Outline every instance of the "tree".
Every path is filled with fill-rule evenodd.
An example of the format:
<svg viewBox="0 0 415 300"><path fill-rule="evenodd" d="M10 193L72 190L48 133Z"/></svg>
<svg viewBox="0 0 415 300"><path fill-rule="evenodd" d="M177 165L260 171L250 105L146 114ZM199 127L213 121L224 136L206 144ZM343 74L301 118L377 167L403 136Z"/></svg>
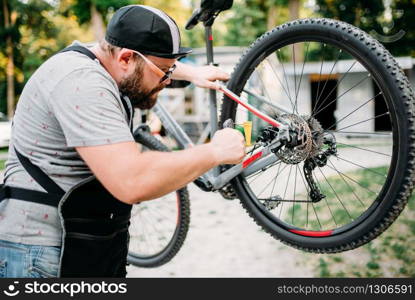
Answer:
<svg viewBox="0 0 415 300"><path fill-rule="evenodd" d="M267 30L267 22L268 0L247 0L245 1L234 1L234 4L231 10L231 16L226 22L228 31L225 37L225 42L227 45L238 46L246 46Z"/></svg>
<svg viewBox="0 0 415 300"><path fill-rule="evenodd" d="M0 54L3 64L0 76L6 78L5 82L0 82L0 99L7 99L6 100L7 105L4 105L4 100L0 104L1 111L7 112L8 118L12 118L14 111L16 94L19 94L22 87L21 84L24 78L22 72L22 68L24 60L21 51L21 40L22 36L21 31L24 26L33 27L36 33L52 28L54 26L44 17L43 12L51 10L52 6L46 2L41 0L31 0L23 2L16 0L2 0L2 8L0 12Z"/></svg>
<svg viewBox="0 0 415 300"><path fill-rule="evenodd" d="M400 56L405 56L410 55L415 58L415 0L394 0L392 4L392 23L384 30L384 34L388 36L392 36L398 34L400 31L405 34L400 38L398 40L392 39L393 42L384 44L390 50L393 55Z"/></svg>
<svg viewBox="0 0 415 300"><path fill-rule="evenodd" d="M107 22L109 17L113 12L121 7L131 4L134 2L140 2L142 1L120 0L74 0L73 3L65 13L67 15L74 14L77 18L80 25L87 23L91 25L95 36L95 40L99 40L103 38L105 34L105 25Z"/></svg>
<svg viewBox="0 0 415 300"><path fill-rule="evenodd" d="M389 8L385 8L383 1L338 0L317 0L319 13L326 17L338 19L354 25L365 31L370 33L381 42L390 50L392 54L396 56L415 55L414 41L415 39L415 0L392 0L391 8L392 12L391 19L385 16ZM397 39L392 38L401 31L406 33L403 36Z"/></svg>
<svg viewBox="0 0 415 300"><path fill-rule="evenodd" d="M317 0L318 8L318 12L324 17L326 17L340 20L354 25L365 31L376 30L382 29L377 19L381 17L385 9L383 1L372 1L350 0Z"/></svg>
<svg viewBox="0 0 415 300"><path fill-rule="evenodd" d="M7 115L10 119L14 113L15 90L14 79L14 61L13 42L12 38L13 34L13 30L16 23L16 18L17 16L16 11L11 12L9 5L6 0L3 0L3 6L4 32L6 44L6 50L7 64L6 68L7 88Z"/></svg>
<svg viewBox="0 0 415 300"><path fill-rule="evenodd" d="M303 0L248 0L246 1L234 1L231 18L226 22L228 30L228 34L225 38L226 44L232 45L247 46L258 37L267 31L284 22L300 18L300 14L304 9Z"/></svg>
<svg viewBox="0 0 415 300"><path fill-rule="evenodd" d="M15 104L25 84L32 74L45 60L58 51L66 46L75 39L86 42L92 40L92 34L87 30L80 27L73 16L66 17L61 14L62 8L68 7L72 4L71 0L62 0L53 2L49 0L1 0L0 19L0 112L7 113L10 119L13 115ZM9 19L9 23L4 22Z"/></svg>

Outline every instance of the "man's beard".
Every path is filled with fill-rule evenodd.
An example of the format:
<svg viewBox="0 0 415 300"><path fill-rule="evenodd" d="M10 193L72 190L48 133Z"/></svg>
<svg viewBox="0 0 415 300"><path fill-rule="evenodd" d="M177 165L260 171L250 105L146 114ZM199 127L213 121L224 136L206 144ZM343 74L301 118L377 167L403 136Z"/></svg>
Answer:
<svg viewBox="0 0 415 300"><path fill-rule="evenodd" d="M129 76L122 80L119 86L119 89L121 93L129 98L133 107L136 107L140 109L148 109L152 108L155 104L157 100L157 95L159 91L163 89L167 85L161 84L150 90L143 87L142 64L138 63L135 69L133 74Z"/></svg>

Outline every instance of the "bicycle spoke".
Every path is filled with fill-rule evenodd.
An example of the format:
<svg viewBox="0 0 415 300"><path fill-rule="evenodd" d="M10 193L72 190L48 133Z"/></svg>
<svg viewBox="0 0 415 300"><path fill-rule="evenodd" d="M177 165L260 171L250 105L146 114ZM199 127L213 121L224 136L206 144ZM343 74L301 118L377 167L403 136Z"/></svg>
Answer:
<svg viewBox="0 0 415 300"><path fill-rule="evenodd" d="M322 226L319 218L318 217L314 204L314 202L310 201L309 196L310 191L309 190L308 185L305 181L305 179L303 174L300 169L299 171L304 185L306 189L307 195L307 201L306 220L306 229L308 229L309 223L309 208L310 202L317 220L319 225L320 229L322 229ZM299 168L297 164L297 169Z"/></svg>
<svg viewBox="0 0 415 300"><path fill-rule="evenodd" d="M337 226L337 223L333 213L328 202L326 197L325 196L324 200L329 211L335 225ZM317 179L316 183L318 186L321 191L322 189L319 181ZM321 170L320 171L321 173Z"/></svg>
<svg viewBox="0 0 415 300"><path fill-rule="evenodd" d="M134 244L139 252L136 254L141 255L152 255L161 251L167 246L167 238L173 234L174 230L167 225L170 220L172 225L177 223L169 216L176 215L177 211L173 213L173 209L168 209L165 215L164 210L160 210L160 205L163 204L163 208L166 208L165 204L174 204L172 203L166 203L171 199L165 199L164 198L148 205L144 204L138 208L133 210L133 219L137 221L133 222L130 230L132 238L138 238L139 242ZM132 249L133 253L137 250ZM159 202L163 200L163 203ZM176 208L176 205L172 206ZM138 220L139 224L136 223Z"/></svg>
<svg viewBox="0 0 415 300"><path fill-rule="evenodd" d="M156 222L149 222L149 218L148 220L147 216L143 215L144 216L141 216L147 225L148 224L152 228L150 236L153 237L156 235L154 233L160 234L160 232L157 226L154 223ZM159 252L161 249L153 244L152 244L154 252ZM154 241L154 238L151 240Z"/></svg>
<svg viewBox="0 0 415 300"><path fill-rule="evenodd" d="M290 165L290 169L289 174L287 180L287 182L285 188L284 195L283 199L286 199L286 194L288 186L289 180L290 182L290 177L292 169L292 165Z"/></svg>
<svg viewBox="0 0 415 300"><path fill-rule="evenodd" d="M350 180L354 182L363 188L374 194L378 194L379 193L375 192L364 186L355 180L344 173L342 172L340 172L341 174ZM334 170L335 172L336 170L331 167L327 165L326 166Z"/></svg>
<svg viewBox="0 0 415 300"><path fill-rule="evenodd" d="M260 171L262 170L260 170L255 173L250 175L250 177L245 178L248 179L249 179L255 176L255 178L250 181L248 181L248 184L252 184L256 179L260 177L260 175L262 175L265 173Z"/></svg>
<svg viewBox="0 0 415 300"><path fill-rule="evenodd" d="M277 200L269 198L258 198L258 200L263 201L280 202L298 203L309 203L313 202L309 200L299 199L301 200L297 199L279 199Z"/></svg>
<svg viewBox="0 0 415 300"><path fill-rule="evenodd" d="M258 171L257 172L257 173L255 173L251 175L250 175L251 177L254 176L255 174L257 175L263 175L265 172L262 171L262 169ZM252 179L252 181L248 182L249 185L253 183L256 179L260 177L261 176L257 176L259 177L254 177L256 178ZM274 166L281 163L281 161L280 161L278 162L277 162L273 165L271 166ZM287 165L280 171L282 172L288 165ZM250 178L250 177L247 177L249 178ZM278 174L277 175L278 177Z"/></svg>
<svg viewBox="0 0 415 300"><path fill-rule="evenodd" d="M358 197L353 189L340 173L331 161L332 160L328 160L328 161L336 171L338 174L346 184L349 188L350 190L360 203L364 208L365 206L361 199Z"/></svg>
<svg viewBox="0 0 415 300"><path fill-rule="evenodd" d="M322 72L323 62L323 56L326 45L327 44L323 44L322 54L321 61L319 77L317 89L317 93L316 94L318 97L319 93L320 85ZM316 107L318 103L318 100L317 100L314 105L313 110L312 108L312 112L315 111Z"/></svg>
<svg viewBox="0 0 415 300"><path fill-rule="evenodd" d="M287 180L286 186L285 188L283 200L284 199L286 198L286 194L288 186L288 185L290 178L292 167L292 165L290 165L290 169L289 174ZM281 213L283 208L283 204L285 203L282 203L279 217L281 217Z"/></svg>
<svg viewBox="0 0 415 300"><path fill-rule="evenodd" d="M345 145L345 146L354 148L359 149L361 150L370 152L386 156L391 157L391 155L387 154L372 150L365 148L360 147L350 144L346 144L338 142L335 143L338 145Z"/></svg>
<svg viewBox="0 0 415 300"><path fill-rule="evenodd" d="M364 106L368 103L374 100L378 95L382 94L381 92L376 95L368 100L357 108L353 110L353 111L349 113L345 116L341 118L330 126L330 127L326 129L329 130L338 124L343 120Z"/></svg>
<svg viewBox="0 0 415 300"><path fill-rule="evenodd" d="M308 186L308 185L305 180L303 173L299 170L303 183L306 189L307 195L307 202L306 221L306 229L308 229L309 224L308 219L309 221L309 208L310 202L317 220L319 225L320 229L322 229L322 226L317 214L314 204L314 202L310 201L309 196L310 192ZM298 166L297 164L297 168L299 168Z"/></svg>
<svg viewBox="0 0 415 300"><path fill-rule="evenodd" d="M152 243L148 240L148 236L151 236L146 233L147 231L146 229L148 224L146 224L148 223L143 221L145 221L140 211L140 216L139 218L142 225L141 228L143 229L144 235L140 235L143 237L146 244L147 249L152 249L152 251L153 253L155 249Z"/></svg>
<svg viewBox="0 0 415 300"><path fill-rule="evenodd" d="M293 193L294 199L293 206L292 211L293 209L292 216L292 223L294 226L294 219L295 203L296 198L295 196L296 190L297 176L297 172L298 168L295 169L295 174L294 189L294 195ZM296 166L297 168L297 165Z"/></svg>
<svg viewBox="0 0 415 300"><path fill-rule="evenodd" d="M343 80L349 73L349 72L354 66L357 62L356 60L349 68L341 77L337 82L336 84L327 95L321 102L320 100L320 105L322 105L327 99L337 88ZM328 104L329 106L332 102ZM320 106L317 108L316 108L317 110Z"/></svg>
<svg viewBox="0 0 415 300"><path fill-rule="evenodd" d="M370 135L377 135L388 136L392 136L392 133L385 133L369 132L362 132L354 131L350 132L350 131L332 130L327 132L338 133L353 134Z"/></svg>
<svg viewBox="0 0 415 300"><path fill-rule="evenodd" d="M296 172L298 171L300 173L300 177L302 180L306 190L306 199L307 203L306 218L306 222L308 225L308 216L309 200L309 193L308 188L303 177L303 175L297 164L296 167ZM306 227L308 226L307 224Z"/></svg>
<svg viewBox="0 0 415 300"><path fill-rule="evenodd" d="M296 92L296 75L295 58L295 53L294 44L292 44L292 59L294 67L293 69L294 71L294 95ZM294 112L295 110L298 114L298 110L296 110L296 98L295 101L294 99L295 103L293 110L293 114Z"/></svg>
<svg viewBox="0 0 415 300"><path fill-rule="evenodd" d="M334 68L337 63L341 53L343 52L341 51L343 50L339 49L336 59L331 69L327 78L323 87L321 91L321 94L319 95L317 95L317 99L316 102L319 102L321 95L322 95L325 88L331 75Z"/></svg>
<svg viewBox="0 0 415 300"><path fill-rule="evenodd" d="M348 160L343 158L338 155L336 157L341 160L349 163L364 169L369 171L375 174L386 178L387 176L387 175L379 173L375 171L370 168L366 167L363 166Z"/></svg>
<svg viewBox="0 0 415 300"><path fill-rule="evenodd" d="M161 216L161 220L167 220L172 219L172 216L176 216L177 214L177 212L170 209L170 213L169 216L166 215L160 212L160 209L154 210L156 209L150 209L146 212L156 218L160 218ZM174 205L174 207L177 207L177 205ZM173 225L176 222L172 222ZM160 222L157 223L161 224ZM172 203L171 205L173 206ZM152 219L154 219L153 217ZM169 228L168 230L170 230Z"/></svg>
<svg viewBox="0 0 415 300"><path fill-rule="evenodd" d="M258 77L260 81L262 86L262 90L265 92L266 96L268 99L272 99L269 94L266 86L264 82L263 81L262 77L259 74Z"/></svg>
<svg viewBox="0 0 415 300"><path fill-rule="evenodd" d="M280 49L278 49L277 54L278 60L281 61L281 64L283 71L284 78L287 86L287 88L289 99L292 105L294 106L291 96L291 95L288 82L287 79L286 73L285 71L284 64L280 58L279 55ZM294 110L293 111L294 113Z"/></svg>
<svg viewBox="0 0 415 300"><path fill-rule="evenodd" d="M277 171L277 175L274 180L273 186L270 194L270 198L272 197L276 182L277 177L278 177L281 165L282 164L280 164Z"/></svg>
<svg viewBox="0 0 415 300"><path fill-rule="evenodd" d="M312 117L314 117L319 113L336 101L340 99L340 98L346 94L351 90L357 86L359 85L366 80L371 77L369 73L367 76L363 78L363 79L353 86L347 90L342 94L333 100L322 108L320 109L316 112L312 113Z"/></svg>
<svg viewBox="0 0 415 300"><path fill-rule="evenodd" d="M160 224L160 222L154 222L152 217L151 219L149 215L148 217L153 221L147 222L149 223L153 230L152 231L152 236L155 236L154 233L157 233L158 236L160 236L161 232L159 228ZM148 221L147 215L146 217L143 218L147 221ZM150 216L150 210L146 212L149 214ZM157 227L156 225L157 223Z"/></svg>
<svg viewBox="0 0 415 300"><path fill-rule="evenodd" d="M263 190L258 194L258 197L265 191L268 186L269 188L269 184L275 179L271 179L265 186Z"/></svg>
<svg viewBox="0 0 415 300"><path fill-rule="evenodd" d="M302 69L299 81L298 88L295 94L295 110L298 111L298 96L301 85L302 78L304 70L305 62L307 61L307 57L309 48L309 43L307 43L307 47L304 61L303 62Z"/></svg>
<svg viewBox="0 0 415 300"><path fill-rule="evenodd" d="M322 230L322 225L319 218L317 213L316 210L314 203L312 203L313 210L315 214L317 220L319 224L320 230Z"/></svg>
<svg viewBox="0 0 415 300"><path fill-rule="evenodd" d="M388 112L381 114L371 118L358 122L348 126L342 128L337 131L339 131L344 129L349 128L354 126L368 121L373 120L386 115L389 115L389 112Z"/></svg>
<svg viewBox="0 0 415 300"><path fill-rule="evenodd" d="M281 81L280 78L272 65L272 63L268 61L268 59L265 60L263 60L267 62L273 72L273 73L277 78L280 84L283 89L284 92L290 101L291 101L291 98L287 92L286 88L285 87ZM279 63L282 65L282 62ZM269 99L271 99L270 97Z"/></svg>
<svg viewBox="0 0 415 300"><path fill-rule="evenodd" d="M141 217L141 213L138 209L137 211L137 215L138 213L139 217L138 219L141 224L142 225L138 227L140 227L140 232L142 229L145 233L145 226L143 223L143 219ZM145 239L141 241L143 241L147 244L146 247L149 247L148 242L146 238L147 235L145 234L144 238ZM140 233L136 236L139 237L143 238L143 234L140 234ZM136 244L138 245L142 246L141 245L140 240L140 242ZM134 219L137 220L137 219L138 218Z"/></svg>

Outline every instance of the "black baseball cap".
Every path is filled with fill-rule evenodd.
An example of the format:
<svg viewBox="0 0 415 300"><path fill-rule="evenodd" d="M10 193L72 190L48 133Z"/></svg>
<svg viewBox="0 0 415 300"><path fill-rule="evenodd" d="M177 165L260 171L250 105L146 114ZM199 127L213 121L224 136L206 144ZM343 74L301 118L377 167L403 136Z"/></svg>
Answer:
<svg viewBox="0 0 415 300"><path fill-rule="evenodd" d="M181 39L178 27L174 20L161 10L149 6L141 5L128 5L117 10L108 24L106 33L105 40L112 45L138 51L145 54L166 58L177 58L185 56L193 51L191 48L181 47Z"/></svg>

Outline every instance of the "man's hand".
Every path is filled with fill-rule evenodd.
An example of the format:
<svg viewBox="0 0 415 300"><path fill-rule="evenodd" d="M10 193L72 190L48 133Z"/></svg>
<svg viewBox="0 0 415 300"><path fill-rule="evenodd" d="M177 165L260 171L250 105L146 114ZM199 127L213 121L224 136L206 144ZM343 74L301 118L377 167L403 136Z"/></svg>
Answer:
<svg viewBox="0 0 415 300"><path fill-rule="evenodd" d="M228 81L230 77L228 73L215 66L201 66L197 67L182 63L176 62L177 67L173 74L172 79L182 80L186 80L191 82L197 86L203 88L217 89L219 88L215 81L217 80L224 81Z"/></svg>
<svg viewBox="0 0 415 300"><path fill-rule="evenodd" d="M245 155L245 141L243 135L238 131L234 129L228 128L224 128L226 129L219 130L215 133L210 143L214 152L218 164L237 164L241 162Z"/></svg>
<svg viewBox="0 0 415 300"><path fill-rule="evenodd" d="M225 81L229 80L229 74L225 72L219 68L214 66L200 66L202 67L197 67L193 76L191 82L198 87L203 88L218 89L218 85L215 82L216 80Z"/></svg>

